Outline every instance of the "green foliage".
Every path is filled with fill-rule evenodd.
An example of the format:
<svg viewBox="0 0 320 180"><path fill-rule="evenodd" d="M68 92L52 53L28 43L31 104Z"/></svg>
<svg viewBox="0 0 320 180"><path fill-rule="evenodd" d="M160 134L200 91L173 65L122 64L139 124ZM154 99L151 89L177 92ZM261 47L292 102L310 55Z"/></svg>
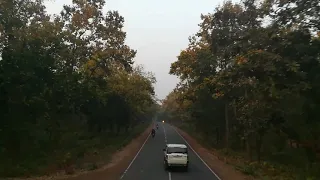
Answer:
<svg viewBox="0 0 320 180"><path fill-rule="evenodd" d="M26 175L34 173L44 173L50 164L57 163L58 169L71 164L79 158L84 157L86 153L92 149L101 149L122 143L130 141L122 136L135 133L134 127L151 118L157 110L154 98L154 91L153 86L155 79L151 73L145 72L142 66L133 66L136 51L125 44L126 34L123 30L124 18L117 12L108 12L104 14L102 10L105 4L105 0L85 1L73 1L72 5L63 7L61 13L53 16L47 15L42 0L1 0L0 5L0 99L1 103L0 114L0 156L1 162L0 177ZM116 143L109 140L117 139Z"/></svg>
<svg viewBox="0 0 320 180"><path fill-rule="evenodd" d="M314 0L268 1L245 0L240 3L225 2L222 6L217 7L213 13L201 16L200 31L193 37L189 38L190 42L188 48L180 53L176 62L171 65L170 74L177 75L181 80L176 89L167 96L162 105L163 113L169 121L181 127L187 127L194 126L194 131L215 147L232 148L240 152L246 151L249 160L267 161L294 169L296 171L282 174L291 174L297 178L320 177L310 169L318 168L320 126L319 125L320 91L319 80L320 61L319 16L319 2ZM255 169L266 169L262 167L254 167L245 164L240 170L251 175L259 175L264 173L255 173ZM263 21L271 17L267 24ZM284 167L286 173L290 171ZM266 170L265 172L274 173Z"/></svg>

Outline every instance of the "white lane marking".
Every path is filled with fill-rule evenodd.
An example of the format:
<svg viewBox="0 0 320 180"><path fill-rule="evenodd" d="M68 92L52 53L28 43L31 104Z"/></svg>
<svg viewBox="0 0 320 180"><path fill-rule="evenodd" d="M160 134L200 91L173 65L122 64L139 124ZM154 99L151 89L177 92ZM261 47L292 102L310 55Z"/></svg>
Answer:
<svg viewBox="0 0 320 180"><path fill-rule="evenodd" d="M164 133L165 143L167 143L167 138L165 128L163 124L162 125Z"/></svg>
<svg viewBox="0 0 320 180"><path fill-rule="evenodd" d="M167 138L165 128L163 124L162 125L164 131L165 143L167 143ZM169 170L168 173L169 180L171 180L171 173Z"/></svg>
<svg viewBox="0 0 320 180"><path fill-rule="evenodd" d="M142 149L146 143L150 136L150 132L148 136L146 139L137 153L129 165L120 178L121 179L122 179L133 163L139 154Z"/></svg>
<svg viewBox="0 0 320 180"><path fill-rule="evenodd" d="M197 156L205 165L217 178L218 180L222 180L221 179L207 164L199 155L191 146L183 137L176 129L177 128L175 128L171 126L176 132L186 143L190 148Z"/></svg>

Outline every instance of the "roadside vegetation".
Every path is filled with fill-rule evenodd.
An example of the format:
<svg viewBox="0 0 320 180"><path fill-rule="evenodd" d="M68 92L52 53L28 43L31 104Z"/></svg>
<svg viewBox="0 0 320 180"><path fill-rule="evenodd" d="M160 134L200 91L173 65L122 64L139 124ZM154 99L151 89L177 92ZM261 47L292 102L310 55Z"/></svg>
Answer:
<svg viewBox="0 0 320 180"><path fill-rule="evenodd" d="M320 179L320 112L320 5L318 0L266 0L260 1L248 0L237 3L227 1L215 8L214 12L201 16L200 31L189 38L190 42L189 46L180 53L176 62L171 64L170 74L180 77L180 83L163 101L161 118L185 130L196 137L208 147L216 149L215 153L228 163L232 164L239 170L258 179Z"/></svg>
<svg viewBox="0 0 320 180"><path fill-rule="evenodd" d="M146 72L143 67L134 63L135 51L125 44L126 34L123 30L124 18L115 11L110 11L103 15L102 9L105 4L105 0L94 0L90 1L74 0L72 5L63 7L60 14L52 16L47 14L42 0L0 0L0 7L0 107L0 178L49 174L62 170L68 173L74 173L75 169L81 169L92 170L107 162L110 155L130 141L134 137L144 131L158 108L154 98L154 90L153 85L156 81L152 73Z"/></svg>

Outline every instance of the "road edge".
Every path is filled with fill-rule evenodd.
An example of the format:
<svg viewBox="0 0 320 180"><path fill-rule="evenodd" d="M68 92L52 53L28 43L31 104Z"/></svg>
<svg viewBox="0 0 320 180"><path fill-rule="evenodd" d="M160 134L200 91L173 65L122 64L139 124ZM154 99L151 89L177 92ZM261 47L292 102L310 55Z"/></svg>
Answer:
<svg viewBox="0 0 320 180"><path fill-rule="evenodd" d="M199 143L198 144L197 140L184 131L179 128L175 126L171 125L175 130L184 140L192 149L196 154L213 173L213 174L217 176L220 180L229 179L231 179L227 177L234 176L238 176L237 180L246 180L247 178L242 173L238 172L231 166L218 159L214 154L205 148ZM225 169L225 168L230 169L230 171Z"/></svg>
<svg viewBox="0 0 320 180"><path fill-rule="evenodd" d="M151 124L139 135L135 138L130 141L127 145L116 152L112 155L112 159L110 163L107 164L103 167L96 170L91 171L87 171L73 175L65 176L54 178L49 178L47 179L54 180L92 180L119 180L122 175L123 175L130 164L137 155L140 150L142 149L143 145L146 141L150 134L150 132L153 126L153 123L149 123Z"/></svg>
<svg viewBox="0 0 320 180"><path fill-rule="evenodd" d="M111 156L113 157L111 163L108 164L104 167L96 171L92 171L85 174L79 174L79 175L75 177L70 177L62 180L87 180L91 179L98 180L119 180L121 177L129 167L128 167L134 160L134 159L142 148L144 143L145 143L150 134L151 128L153 127L153 123L150 123L150 124L140 135L133 139L132 139L130 143L128 144L123 148ZM113 159L117 159L120 158L120 160L115 160ZM117 162L112 162L115 161Z"/></svg>
<svg viewBox="0 0 320 180"><path fill-rule="evenodd" d="M177 133L187 144L196 155L204 164L212 173L218 180L221 180L220 176L209 166L205 160L203 160L203 158L198 154L200 153L196 152L198 151L193 148L197 146L195 146L190 144L186 139L190 139L185 137L188 137L184 134L184 136L181 134L186 133L184 132L178 128L173 126L173 128Z"/></svg>
<svg viewBox="0 0 320 180"><path fill-rule="evenodd" d="M131 166L134 162L137 157L140 153L146 143L150 137L151 134L149 132L149 134L143 143L138 151L134 157L131 161L127 168L126 168L120 177L120 180L124 177L126 173L130 168Z"/></svg>
<svg viewBox="0 0 320 180"><path fill-rule="evenodd" d="M110 173L108 173L108 177L111 172L116 174L114 179L113 177L111 178L106 177L102 180L117 180L122 179L126 172L131 166L139 154L142 149L149 138L150 136L150 132L153 126L153 123L149 123L151 124L146 128L144 132L140 134L137 138L133 139L128 145L123 148L123 150L125 150L130 151L129 155L128 155L122 159L113 167L109 168ZM136 145L132 147L132 146L135 142L136 144ZM122 155L120 154L119 154L120 156Z"/></svg>

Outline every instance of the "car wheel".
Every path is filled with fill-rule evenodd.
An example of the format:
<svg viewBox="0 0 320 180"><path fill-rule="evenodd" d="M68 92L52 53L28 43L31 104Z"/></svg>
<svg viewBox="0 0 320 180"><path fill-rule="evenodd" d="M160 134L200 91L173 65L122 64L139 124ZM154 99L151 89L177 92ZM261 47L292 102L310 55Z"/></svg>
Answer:
<svg viewBox="0 0 320 180"><path fill-rule="evenodd" d="M187 171L188 173L189 168L187 164L184 169L186 173Z"/></svg>
<svg viewBox="0 0 320 180"><path fill-rule="evenodd" d="M164 161L164 169L167 170L169 169L168 164L167 165L166 161Z"/></svg>

